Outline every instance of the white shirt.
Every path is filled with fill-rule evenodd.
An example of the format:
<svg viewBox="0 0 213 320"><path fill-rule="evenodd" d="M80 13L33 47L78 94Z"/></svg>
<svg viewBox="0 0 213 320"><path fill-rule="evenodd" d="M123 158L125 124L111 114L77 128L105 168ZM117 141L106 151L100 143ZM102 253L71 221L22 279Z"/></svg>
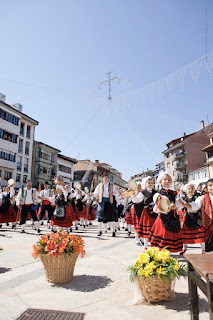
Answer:
<svg viewBox="0 0 213 320"><path fill-rule="evenodd" d="M134 203L139 203L143 201L144 199L144 194L143 196L142 192L140 192L136 195L132 195L131 197L131 201Z"/></svg>
<svg viewBox="0 0 213 320"><path fill-rule="evenodd" d="M189 210L193 211L196 211L200 209L202 204L202 197L204 196L202 196L198 197L195 201L195 202L188 203L193 207ZM209 194L212 206L213 208L213 195L211 195Z"/></svg>
<svg viewBox="0 0 213 320"><path fill-rule="evenodd" d="M108 198L109 198L109 182L106 184L103 183L103 197ZM94 194L95 197L98 197L99 193L98 191L99 189L99 185L101 184L98 184L93 194ZM113 195L116 196L118 191L116 189L113 183Z"/></svg>
<svg viewBox="0 0 213 320"><path fill-rule="evenodd" d="M45 198L49 198L50 194L50 189L45 190L47 189L45 189L41 191L40 194L41 198L43 196Z"/></svg>
<svg viewBox="0 0 213 320"><path fill-rule="evenodd" d="M33 191L32 187L29 191L26 187L24 190L24 194L27 191L25 203L25 205L32 204L33 204L33 199L32 194L33 196ZM21 200L22 196L22 189L20 189L18 194L16 198L16 202L17 206L20 205ZM39 193L36 189L35 196L36 200L38 200L39 194Z"/></svg>

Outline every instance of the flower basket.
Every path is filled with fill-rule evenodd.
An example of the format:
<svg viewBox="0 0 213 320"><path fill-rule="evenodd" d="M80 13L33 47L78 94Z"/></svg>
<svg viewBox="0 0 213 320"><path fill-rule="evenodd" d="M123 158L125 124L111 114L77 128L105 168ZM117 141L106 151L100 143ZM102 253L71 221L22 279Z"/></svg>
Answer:
<svg viewBox="0 0 213 320"><path fill-rule="evenodd" d="M147 250L139 255L134 264L129 266L128 269L131 273L130 275L130 279L133 283L137 278L138 287L140 291L144 297L148 302L152 302L167 301L172 300L174 296L175 279L180 277L181 275L186 276L186 268L184 265L180 265L178 259L175 259L170 256L170 251L165 248L161 250L157 247L152 247Z"/></svg>
<svg viewBox="0 0 213 320"><path fill-rule="evenodd" d="M163 280L157 276L153 276L153 277L143 279L139 277L138 278L139 287L142 293L142 294L147 301L151 303L155 302L164 301L169 301L173 299L174 295L175 280L174 278L171 282L170 280L166 278Z"/></svg>
<svg viewBox="0 0 213 320"><path fill-rule="evenodd" d="M73 277L73 274L76 261L80 253L82 258L84 257L85 253L84 246L84 242L81 237L69 234L61 229L55 233L48 233L44 236L40 236L39 241L33 245L33 250L32 254L35 259L39 256L43 264L45 269L45 273L47 281L53 283L63 283L71 281Z"/></svg>
<svg viewBox="0 0 213 320"><path fill-rule="evenodd" d="M69 282L72 280L76 261L79 255L79 251L75 253L71 253L70 255L51 256L42 254L40 255L39 256L44 266L46 279L48 282L55 283L64 283Z"/></svg>

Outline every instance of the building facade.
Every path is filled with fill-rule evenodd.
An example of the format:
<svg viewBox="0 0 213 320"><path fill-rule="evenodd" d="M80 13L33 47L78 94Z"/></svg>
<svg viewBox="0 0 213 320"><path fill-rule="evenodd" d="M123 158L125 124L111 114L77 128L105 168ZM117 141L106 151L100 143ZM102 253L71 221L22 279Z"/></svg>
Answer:
<svg viewBox="0 0 213 320"><path fill-rule="evenodd" d="M31 178L32 163L33 145L34 136L35 128L39 122L33 119L27 115L22 112L22 107L20 104L12 106L8 104L3 101L0 101L0 168L1 184L3 185L7 184L7 181L11 178L15 180L15 188L19 188L26 182L27 178Z"/></svg>
<svg viewBox="0 0 213 320"><path fill-rule="evenodd" d="M59 175L64 179L62 180L70 186L68 187L72 187L72 185L74 178L74 165L77 164L78 161L76 159L68 157L64 155L60 154L58 154L57 157L57 175Z"/></svg>
<svg viewBox="0 0 213 320"><path fill-rule="evenodd" d="M180 182L187 183L189 178L189 173L193 173L195 169L196 170L204 166L206 159L204 152L200 150L207 145L209 141L208 135L212 130L212 124L211 124L204 128L204 123L205 122L201 121L201 130L189 135L183 134L183 137L170 141L167 145L167 149L163 152L165 159L165 170L169 172L173 178L173 182L172 187L177 188Z"/></svg>
<svg viewBox="0 0 213 320"><path fill-rule="evenodd" d="M96 159L95 163L89 160L79 160L74 166L74 182L79 182L81 185L83 190L86 186L87 188L88 186L89 190L93 191L98 184L102 181L102 175L98 170L98 163Z"/></svg>
<svg viewBox="0 0 213 320"><path fill-rule="evenodd" d="M210 144L202 149L203 153L204 151L206 155L206 163L207 171L207 175L209 179L213 179L213 130L208 136L210 140Z"/></svg>
<svg viewBox="0 0 213 320"><path fill-rule="evenodd" d="M48 181L51 186L52 184L53 178L56 176L57 172L57 163L58 153L61 152L61 151L46 144L42 142L36 141L34 141L33 153L32 174L32 178L34 186L38 187L40 184L42 188L46 180Z"/></svg>

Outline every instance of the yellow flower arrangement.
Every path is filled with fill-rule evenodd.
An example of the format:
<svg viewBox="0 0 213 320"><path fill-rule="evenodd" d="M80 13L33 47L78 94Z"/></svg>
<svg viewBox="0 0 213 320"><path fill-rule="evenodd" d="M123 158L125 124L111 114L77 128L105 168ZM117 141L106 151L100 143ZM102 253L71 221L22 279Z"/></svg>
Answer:
<svg viewBox="0 0 213 320"><path fill-rule="evenodd" d="M131 271L130 280L134 281L135 277L138 276L142 278L146 278L151 277L156 275L162 279L167 278L171 280L176 277L180 277L182 275L186 275L186 268L182 265L180 265L178 259L173 259L170 255L170 251L165 248L161 250L156 247L152 247L147 250L139 255L135 261L134 264L128 267L128 270Z"/></svg>

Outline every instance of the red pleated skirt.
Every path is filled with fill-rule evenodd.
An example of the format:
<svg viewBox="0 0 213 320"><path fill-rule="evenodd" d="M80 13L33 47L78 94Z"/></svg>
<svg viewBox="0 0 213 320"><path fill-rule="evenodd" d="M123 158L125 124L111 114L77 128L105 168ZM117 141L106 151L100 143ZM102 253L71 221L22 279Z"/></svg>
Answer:
<svg viewBox="0 0 213 320"><path fill-rule="evenodd" d="M80 219L79 214L77 207L78 206L75 207L74 216L75 217L74 221L77 220L78 221Z"/></svg>
<svg viewBox="0 0 213 320"><path fill-rule="evenodd" d="M128 224L133 225L132 214L131 215L131 210L126 210L125 215L125 220L126 224Z"/></svg>
<svg viewBox="0 0 213 320"><path fill-rule="evenodd" d="M204 227L194 228L188 228L184 223L182 231L183 243L186 244L192 244L205 242L205 231Z"/></svg>
<svg viewBox="0 0 213 320"><path fill-rule="evenodd" d="M151 230L156 220L155 218L151 218L147 211L147 208L144 208L144 209L141 216L139 223L139 227L138 234L139 237L148 238Z"/></svg>
<svg viewBox="0 0 213 320"><path fill-rule="evenodd" d="M0 214L0 224L4 223L15 222L16 222L16 217L17 215L15 211L14 210L12 205L10 205L10 206L7 213L5 214Z"/></svg>
<svg viewBox="0 0 213 320"><path fill-rule="evenodd" d="M161 214L159 214L155 221L154 225L153 225L148 238L150 243L151 243L151 246L155 246L160 248L161 249L165 247L167 247L168 250L172 252L178 252L182 250L183 244L182 234L182 230L181 229L178 233L174 233L165 229L162 223L161 216Z"/></svg>
<svg viewBox="0 0 213 320"><path fill-rule="evenodd" d="M180 222L183 222L184 218L184 214L183 214L182 210L177 210L177 213L179 217Z"/></svg>
<svg viewBox="0 0 213 320"><path fill-rule="evenodd" d="M87 210L84 206L83 209L83 210L78 212L79 214L79 218L83 218L86 219L87 214Z"/></svg>
<svg viewBox="0 0 213 320"><path fill-rule="evenodd" d="M60 227L70 228L72 226L73 222L75 219L75 215L72 207L70 203L67 208L66 206L65 209L65 217L61 218L60 218L53 216L52 218L51 225L56 225Z"/></svg>
<svg viewBox="0 0 213 320"><path fill-rule="evenodd" d="M132 222L134 226L136 234L137 232L138 234L139 226L139 219L135 212L134 206L133 204L130 210L132 218Z"/></svg>

